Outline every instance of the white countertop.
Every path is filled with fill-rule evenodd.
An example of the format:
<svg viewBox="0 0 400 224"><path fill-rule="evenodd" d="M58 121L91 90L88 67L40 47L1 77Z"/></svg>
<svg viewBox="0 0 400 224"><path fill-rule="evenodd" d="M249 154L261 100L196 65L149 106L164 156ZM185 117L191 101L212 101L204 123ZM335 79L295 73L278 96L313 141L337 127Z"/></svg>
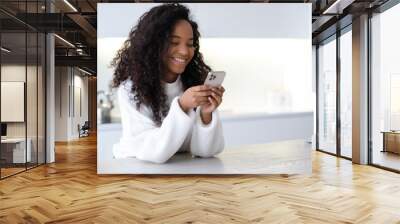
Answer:
<svg viewBox="0 0 400 224"><path fill-rule="evenodd" d="M156 164L139 160L135 158L118 159L114 159L109 146L99 147L98 158L98 174L311 174L311 145L302 140L291 140L264 144L242 146L235 148L227 148L220 154L212 158L205 158L193 157L188 153L181 153L174 155L166 164Z"/></svg>
<svg viewBox="0 0 400 224"><path fill-rule="evenodd" d="M294 112L272 113L268 113L258 112L248 113L220 112L221 121L231 121L250 120L265 119L269 119L286 118L295 117L312 116L314 112L310 111L302 111L298 112ZM113 118L112 120L116 122L103 124L98 124L98 130L117 130L121 129L121 125L118 118Z"/></svg>

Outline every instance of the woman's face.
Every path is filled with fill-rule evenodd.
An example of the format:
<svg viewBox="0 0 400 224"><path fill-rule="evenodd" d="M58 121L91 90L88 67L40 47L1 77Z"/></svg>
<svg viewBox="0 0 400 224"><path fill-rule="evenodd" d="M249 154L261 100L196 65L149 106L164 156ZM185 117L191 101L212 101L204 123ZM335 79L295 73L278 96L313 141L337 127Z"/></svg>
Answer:
<svg viewBox="0 0 400 224"><path fill-rule="evenodd" d="M172 34L169 40L169 46L167 51L163 58L163 61L166 69L166 73L165 75L166 81L174 81L179 74L183 73L187 65L193 57L195 49L193 45L193 32L192 27L188 21L184 20L179 20L175 25L173 29Z"/></svg>

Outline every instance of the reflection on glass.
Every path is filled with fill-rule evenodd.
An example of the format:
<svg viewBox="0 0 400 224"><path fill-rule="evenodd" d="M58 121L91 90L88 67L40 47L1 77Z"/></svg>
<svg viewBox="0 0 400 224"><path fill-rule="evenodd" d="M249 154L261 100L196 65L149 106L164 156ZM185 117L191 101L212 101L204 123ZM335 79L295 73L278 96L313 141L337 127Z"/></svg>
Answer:
<svg viewBox="0 0 400 224"><path fill-rule="evenodd" d="M341 71L340 86L340 108L341 112L340 116L341 124L341 155L351 158L352 156L352 35L351 30L342 35L340 38L340 65Z"/></svg>
<svg viewBox="0 0 400 224"><path fill-rule="evenodd" d="M26 101L27 105L26 109L27 111L27 138L28 148L31 152L27 165L28 168L33 167L37 165L37 72L38 74L37 65L37 32L27 32L27 54L27 80L26 85L27 93L27 97Z"/></svg>
<svg viewBox="0 0 400 224"><path fill-rule="evenodd" d="M108 123L112 123L113 121L111 114L112 111L114 107L115 107L113 103L118 102L113 100L113 96L111 92L99 91L97 93L97 101L98 99L97 106L97 123L102 124Z"/></svg>
<svg viewBox="0 0 400 224"><path fill-rule="evenodd" d="M25 108L24 103L25 99L26 79L26 37L25 32L16 32L12 33L1 33L1 44L3 48L6 47L9 51L1 51L1 108L1 123L6 126L6 132L2 138L1 143L1 153L2 169L1 171L2 177L8 176L25 170L26 161L30 161L31 152L29 146L27 151L26 136Z"/></svg>
<svg viewBox="0 0 400 224"><path fill-rule="evenodd" d="M319 149L332 153L336 153L336 41L334 37L333 40L325 44L319 46L318 50L319 60L319 72L318 70L319 78L318 84L319 86L319 124Z"/></svg>
<svg viewBox="0 0 400 224"><path fill-rule="evenodd" d="M375 15L372 19L372 66L372 78L371 82L372 88L372 108L371 114L372 118L372 163L393 169L400 170L400 99L400 64L398 61L398 54L400 51L400 34L396 28L400 19L400 5L397 5L382 13Z"/></svg>
<svg viewBox="0 0 400 224"><path fill-rule="evenodd" d="M39 32L38 37L38 67L37 65L38 73L37 79L38 85L37 84L38 96L38 106L37 104L38 110L37 112L38 116L38 121L37 150L38 155L37 160L38 164L42 164L45 163L45 69L44 71L45 65L45 56L46 58L45 49L45 35Z"/></svg>
<svg viewBox="0 0 400 224"><path fill-rule="evenodd" d="M400 98L399 100L400 94L400 73L396 74L391 74L390 77L390 130L396 131L400 131Z"/></svg>

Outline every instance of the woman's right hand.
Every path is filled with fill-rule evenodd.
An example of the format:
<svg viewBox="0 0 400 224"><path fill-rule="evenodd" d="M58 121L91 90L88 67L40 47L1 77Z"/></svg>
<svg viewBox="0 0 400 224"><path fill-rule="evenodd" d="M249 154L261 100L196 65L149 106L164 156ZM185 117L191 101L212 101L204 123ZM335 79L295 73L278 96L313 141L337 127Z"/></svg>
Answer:
<svg viewBox="0 0 400 224"><path fill-rule="evenodd" d="M195 108L198 106L209 103L208 97L211 96L212 92L211 87L209 87L205 85L198 85L187 89L179 99L178 101L183 111L187 112L191 109Z"/></svg>

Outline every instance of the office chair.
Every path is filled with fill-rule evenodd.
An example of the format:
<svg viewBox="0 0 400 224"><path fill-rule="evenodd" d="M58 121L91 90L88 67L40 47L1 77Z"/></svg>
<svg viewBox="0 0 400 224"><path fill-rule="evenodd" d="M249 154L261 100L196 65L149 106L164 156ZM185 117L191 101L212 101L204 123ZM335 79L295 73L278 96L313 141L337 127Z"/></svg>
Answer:
<svg viewBox="0 0 400 224"><path fill-rule="evenodd" d="M89 126L89 121L84 121L86 122L82 125L83 126L79 128L79 124L78 126L79 132L79 138L82 137L87 137L89 134L90 124Z"/></svg>

